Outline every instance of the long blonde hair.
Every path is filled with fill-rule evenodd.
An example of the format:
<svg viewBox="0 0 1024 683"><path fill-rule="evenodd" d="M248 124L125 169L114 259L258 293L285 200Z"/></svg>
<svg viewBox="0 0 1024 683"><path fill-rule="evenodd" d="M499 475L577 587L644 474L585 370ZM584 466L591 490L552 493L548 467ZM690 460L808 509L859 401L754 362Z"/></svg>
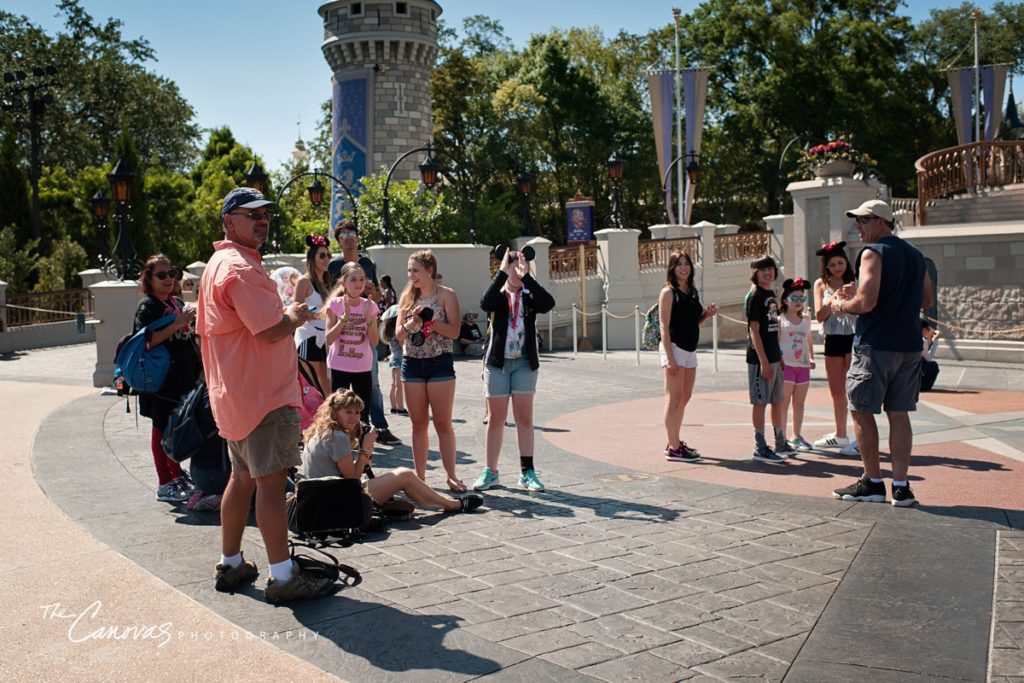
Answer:
<svg viewBox="0 0 1024 683"><path fill-rule="evenodd" d="M340 409L355 409L361 412L364 406L362 399L351 389L337 391L331 394L321 403L313 417L313 421L303 434L303 443L307 444L312 440L326 437L333 441L335 432L346 432L343 428L335 419L335 413ZM350 448L355 449L359 447L361 427L358 423L351 432L347 432L350 443Z"/></svg>
<svg viewBox="0 0 1024 683"><path fill-rule="evenodd" d="M437 268L437 261L435 256L431 250L428 249L415 252L409 257L409 260L416 261L422 265L428 272L432 278L436 278ZM420 297L420 292L419 288L414 286L411 279L404 288L399 301L399 310L409 310L413 308L416 302Z"/></svg>

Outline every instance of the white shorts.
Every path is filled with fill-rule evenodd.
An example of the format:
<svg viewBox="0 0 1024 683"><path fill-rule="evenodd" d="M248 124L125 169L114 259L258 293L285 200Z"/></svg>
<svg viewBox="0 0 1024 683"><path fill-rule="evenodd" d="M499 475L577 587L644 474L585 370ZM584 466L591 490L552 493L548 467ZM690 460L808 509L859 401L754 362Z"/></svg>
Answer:
<svg viewBox="0 0 1024 683"><path fill-rule="evenodd" d="M692 369L697 367L697 355L696 351L686 351L673 344L672 347L674 356L677 366L684 368ZM660 364L663 368L669 365L668 359L665 353L663 345L659 345Z"/></svg>

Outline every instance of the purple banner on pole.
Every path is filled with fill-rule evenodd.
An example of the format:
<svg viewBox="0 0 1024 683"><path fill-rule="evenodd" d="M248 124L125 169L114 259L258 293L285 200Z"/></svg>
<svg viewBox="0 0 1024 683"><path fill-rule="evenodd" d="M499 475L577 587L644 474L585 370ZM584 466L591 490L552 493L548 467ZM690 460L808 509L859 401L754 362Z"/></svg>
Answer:
<svg viewBox="0 0 1024 683"><path fill-rule="evenodd" d="M358 181L367 175L367 156L369 126L368 115L368 95L370 91L368 75L361 74L333 84L332 134L333 140L332 173L344 182L356 197L359 193ZM332 232L343 216L343 211L351 208L343 187L333 187L330 221Z"/></svg>
<svg viewBox="0 0 1024 683"><path fill-rule="evenodd" d="M672 134L674 74L670 71L662 71L656 74L650 74L648 78L651 101L651 107L656 149L660 174L663 181L667 213L671 224L676 222L672 208L672 192L671 185L668 181L669 170L668 166L672 160Z"/></svg>

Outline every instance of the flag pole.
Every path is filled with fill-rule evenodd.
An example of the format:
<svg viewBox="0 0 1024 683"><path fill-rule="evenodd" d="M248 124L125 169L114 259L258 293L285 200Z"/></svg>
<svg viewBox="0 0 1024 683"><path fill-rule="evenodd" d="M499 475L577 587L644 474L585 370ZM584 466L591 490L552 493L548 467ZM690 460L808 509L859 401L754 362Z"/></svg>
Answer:
<svg viewBox="0 0 1024 683"><path fill-rule="evenodd" d="M674 18L675 38L675 69L674 78L675 82L677 157L681 160L685 153L682 129L682 118L683 104L681 90L680 52L679 21L682 9L673 7L672 12ZM679 222L683 223L687 218L684 212L683 166L680 161L680 167L677 173L677 214Z"/></svg>

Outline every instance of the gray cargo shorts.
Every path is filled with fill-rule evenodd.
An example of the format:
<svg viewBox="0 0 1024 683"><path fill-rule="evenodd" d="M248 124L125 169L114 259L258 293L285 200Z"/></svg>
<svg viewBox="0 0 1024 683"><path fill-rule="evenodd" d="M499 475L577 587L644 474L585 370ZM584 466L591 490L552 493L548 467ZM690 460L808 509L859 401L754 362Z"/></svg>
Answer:
<svg viewBox="0 0 1024 683"><path fill-rule="evenodd" d="M847 375L846 390L851 410L879 415L883 408L887 412L906 412L915 411L920 389L920 372L921 356L920 351L909 352L876 350L868 346L860 345L853 348L851 365Z"/></svg>

